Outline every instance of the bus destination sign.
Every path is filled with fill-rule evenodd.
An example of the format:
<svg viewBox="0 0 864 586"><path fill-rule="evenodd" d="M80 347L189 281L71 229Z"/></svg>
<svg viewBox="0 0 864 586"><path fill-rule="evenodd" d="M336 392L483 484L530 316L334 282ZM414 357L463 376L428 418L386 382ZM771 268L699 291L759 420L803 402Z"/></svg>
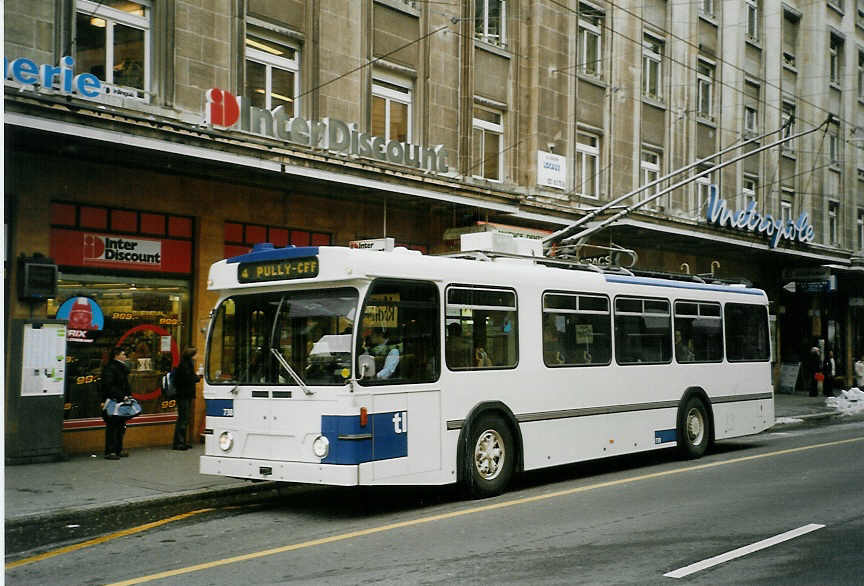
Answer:
<svg viewBox="0 0 864 586"><path fill-rule="evenodd" d="M238 283L248 283L307 278L313 278L318 275L319 265L317 258L308 257L283 260L243 263L238 265Z"/></svg>

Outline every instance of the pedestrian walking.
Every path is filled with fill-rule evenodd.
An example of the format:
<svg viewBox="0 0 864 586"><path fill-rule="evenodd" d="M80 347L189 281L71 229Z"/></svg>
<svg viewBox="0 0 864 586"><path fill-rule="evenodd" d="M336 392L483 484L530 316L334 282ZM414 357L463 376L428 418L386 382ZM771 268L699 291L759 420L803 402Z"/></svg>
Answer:
<svg viewBox="0 0 864 586"><path fill-rule="evenodd" d="M101 377L102 402L112 399L119 403L131 398L131 389L129 381L129 369L126 363L127 357L125 349L121 347L116 347L111 350L111 357L102 370ZM102 417L106 424L105 449L105 459L112 460L117 460L121 457L127 457L129 453L122 449L123 439L125 433L127 418L115 415L108 415L103 405Z"/></svg>
<svg viewBox="0 0 864 586"><path fill-rule="evenodd" d="M821 375L822 371L822 364L819 347L813 346L810 351L808 359L808 365L810 373L810 385L809 396L814 397L818 395L818 382L821 377L816 375Z"/></svg>
<svg viewBox="0 0 864 586"><path fill-rule="evenodd" d="M176 389L177 421L176 419L172 450L188 450L187 437L187 431L193 403L196 393L196 385L201 378L196 372L195 359L197 355L197 347L187 347L182 354L181 360L176 368L174 378L174 385Z"/></svg>
<svg viewBox="0 0 864 586"><path fill-rule="evenodd" d="M825 397L834 396L833 387L836 374L836 362L834 358L833 350L828 350L823 367L824 380L823 387L823 393Z"/></svg>

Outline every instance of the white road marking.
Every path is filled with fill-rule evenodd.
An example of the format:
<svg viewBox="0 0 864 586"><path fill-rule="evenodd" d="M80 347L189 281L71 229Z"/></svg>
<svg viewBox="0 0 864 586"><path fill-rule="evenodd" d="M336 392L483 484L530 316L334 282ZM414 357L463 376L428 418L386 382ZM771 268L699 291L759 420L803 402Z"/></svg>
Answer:
<svg viewBox="0 0 864 586"><path fill-rule="evenodd" d="M809 524L798 528L775 536L725 553L687 566L668 573L664 574L665 577L674 578L681 578L700 571L775 545L825 527L825 525L819 524Z"/></svg>

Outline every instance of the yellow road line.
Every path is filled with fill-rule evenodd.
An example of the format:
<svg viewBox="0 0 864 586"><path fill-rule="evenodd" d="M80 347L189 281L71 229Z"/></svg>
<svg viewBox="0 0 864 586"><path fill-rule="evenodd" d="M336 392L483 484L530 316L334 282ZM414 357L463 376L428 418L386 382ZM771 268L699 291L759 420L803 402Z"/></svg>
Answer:
<svg viewBox="0 0 864 586"><path fill-rule="evenodd" d="M47 559L53 557L79 550L115 539L145 531L172 522L184 519L195 515L214 510L211 508L205 508L181 514L157 521L109 534L83 542L12 562L6 564L4 569L8 570Z"/></svg>
<svg viewBox="0 0 864 586"><path fill-rule="evenodd" d="M273 555L337 542L365 536L459 517L494 510L570 495L597 489L616 486L689 472L805 451L818 448L840 445L864 440L864 436L849 439L788 449L762 454L709 463L622 479L604 482L527 497L404 521L279 547L148 575L115 583L108 586L122 586L138 584L160 579L173 577Z"/></svg>

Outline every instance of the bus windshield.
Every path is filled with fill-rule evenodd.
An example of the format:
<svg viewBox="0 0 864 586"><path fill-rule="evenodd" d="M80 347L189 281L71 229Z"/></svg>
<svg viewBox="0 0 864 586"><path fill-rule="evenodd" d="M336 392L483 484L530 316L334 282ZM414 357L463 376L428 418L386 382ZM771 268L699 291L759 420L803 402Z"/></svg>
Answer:
<svg viewBox="0 0 864 586"><path fill-rule="evenodd" d="M224 300L219 306L212 322L207 358L207 381L212 384L246 384L297 385L280 364L272 350L277 351L308 385L343 385L351 378L351 342L358 301L358 291L352 287L309 291L265 293L233 296Z"/></svg>

